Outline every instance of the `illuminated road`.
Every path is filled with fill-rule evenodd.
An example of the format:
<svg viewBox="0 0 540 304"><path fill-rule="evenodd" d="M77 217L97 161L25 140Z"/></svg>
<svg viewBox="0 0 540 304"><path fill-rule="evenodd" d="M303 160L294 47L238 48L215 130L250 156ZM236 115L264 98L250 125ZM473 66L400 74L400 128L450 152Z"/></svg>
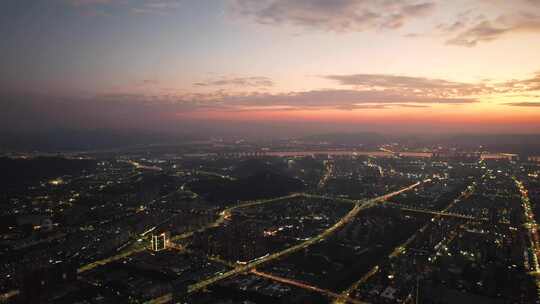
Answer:
<svg viewBox="0 0 540 304"><path fill-rule="evenodd" d="M173 299L171 292L166 294L161 296L157 298L152 299L144 302L144 304L161 304L170 303Z"/></svg>
<svg viewBox="0 0 540 304"><path fill-rule="evenodd" d="M194 231L187 232L179 235L172 236L170 240L173 242L190 237L197 232L202 232L208 229L220 226L231 216L231 212L236 209L266 204L297 197L321 198L330 199L329 197L325 197L300 193L295 193L287 196L269 199L253 201L240 204L226 209L220 212L218 219L215 221ZM90 270L127 257L133 254L143 251L148 248L143 244L134 243L131 248L112 256L92 262L81 267L77 271L79 274Z"/></svg>
<svg viewBox="0 0 540 304"><path fill-rule="evenodd" d="M374 206L392 197L415 188L422 183L421 181L397 191L375 198L365 201L366 202L357 201L352 209L342 218L332 226L318 235L308 240L279 252L274 253L263 258L256 260L245 265L239 266L234 269L216 276L208 278L195 284L189 286L187 291L191 293L202 289L217 282L242 273L246 273L261 265L301 250L306 248L325 239L330 236L339 229L354 219L360 211ZM428 182L430 180L425 180L424 182Z"/></svg>
<svg viewBox="0 0 540 304"><path fill-rule="evenodd" d="M145 250L147 247L144 243L137 242L137 238L141 238L161 225L171 220L175 216L170 216L169 218L157 224L151 228L138 235L138 237L129 241L126 246L130 248L122 250L119 253L84 265L77 269L77 273L82 273L103 265L125 258L131 255ZM173 195L179 191L176 190L169 193L151 201L147 204L150 205L154 204L158 201L169 198ZM176 240L190 236L191 236L191 233L187 233L176 236Z"/></svg>
<svg viewBox="0 0 540 304"><path fill-rule="evenodd" d="M220 226L229 219L233 210L243 208L276 202L297 197L302 197L324 199L334 199L330 197L314 195L303 193L295 193L281 197L269 199L246 202L226 209L220 212L218 219L215 221L194 231L187 232L179 235L172 236L169 240L173 242L190 237L197 232L202 232L208 229ZM138 252L144 251L148 247L143 244L136 243L131 245L131 248L109 257L95 261L80 267L77 271L78 273L82 273L103 265L120 260ZM352 200L342 199L336 199L337 201L348 202L353 202ZM144 234L151 230L147 230Z"/></svg>
<svg viewBox="0 0 540 304"><path fill-rule="evenodd" d="M332 176L334 168L334 165L332 161L325 161L325 173L321 178L319 183L318 184L318 188L321 189L325 186L327 182Z"/></svg>
<svg viewBox="0 0 540 304"><path fill-rule="evenodd" d="M540 301L540 268L539 263L540 245L538 233L538 228L528 194L528 192L523 183L514 177L515 182L521 195L521 199L522 203L525 220L524 226L526 229L529 242L529 250L531 254L528 255L532 258L532 263L529 263L529 267L534 269L529 273L535 277L535 282L537 289L537 294Z"/></svg>
<svg viewBox="0 0 540 304"><path fill-rule="evenodd" d="M333 197L316 195L304 193L295 193L281 197L263 200L248 202L228 208L220 212L218 219L214 222L197 230L198 231L203 231L210 228L219 226L229 219L233 210L243 208L276 202L297 197L302 197L320 199L330 199L339 202L354 203L354 207L342 218L332 226L320 234L308 240L279 252L270 255L266 257L241 266L217 276L212 277L199 282L188 287L190 293L197 291L217 282L238 274L246 273L263 264L301 250L321 241L352 220L360 211L374 206L392 197L415 188L422 183L431 180L427 179L404 188L382 196L365 201L365 202ZM138 252L145 250L147 247L142 245L105 259L93 262L78 269L79 274L97 267L126 257ZM175 241L192 236L197 231L191 231L183 234L171 237L171 241ZM149 303L165 303L171 300L170 294L149 301Z"/></svg>
<svg viewBox="0 0 540 304"><path fill-rule="evenodd" d="M196 170L196 174L205 175L214 177L218 177L224 179L230 180L233 181L237 179L235 178L230 176L217 173L213 172L206 171L200 170Z"/></svg>
<svg viewBox="0 0 540 304"><path fill-rule="evenodd" d="M378 272L380 268L377 264L369 271L357 281L354 283L347 289L340 294L333 303L336 304L341 304L346 303L347 299L351 299L349 297L352 292L357 289L360 285L364 283L370 278Z"/></svg>
<svg viewBox="0 0 540 304"><path fill-rule="evenodd" d="M221 212L217 220L194 231L190 231L182 234L171 237L169 240L173 242L190 237L197 232L202 232L208 229L220 226L231 216L231 212L235 209L242 208L264 204L271 203L278 201L305 195L302 193L296 193L287 196L264 200L261 200L240 204L226 209ZM76 272L81 273L88 271L97 267L105 265L112 262L117 261L132 255L133 254L144 251L147 247L145 244L135 243L130 248L115 255L96 261L92 262L81 267ZM141 235L143 236L151 230L151 228Z"/></svg>
<svg viewBox="0 0 540 304"><path fill-rule="evenodd" d="M364 304L366 303L355 299L345 297L329 290L328 290L302 282L286 278L281 277L266 273L257 271L255 268L250 271L251 274L285 284L293 286L307 290L317 292L325 295L332 298L338 298L338 297L344 301L343 303L353 303ZM230 262L214 256L206 256L206 258L214 262L219 263L232 268L234 268L238 265L236 263ZM174 243L170 244L170 248L178 251L193 254L193 252L185 248ZM157 303L156 301L151 303Z"/></svg>
<svg viewBox="0 0 540 304"><path fill-rule="evenodd" d="M307 290L317 292L323 294L332 298L339 298L345 303L364 304L368 303L364 302L343 296L334 292L314 286L301 282L289 279L262 272L255 270L251 270L250 274L251 273L255 275L275 281L281 283L293 286Z"/></svg>
<svg viewBox="0 0 540 304"><path fill-rule="evenodd" d="M163 169L159 167L155 166L150 166L142 165L139 163L135 161L130 161L126 161L135 167L137 169L142 169L156 171L162 171Z"/></svg>
<svg viewBox="0 0 540 304"><path fill-rule="evenodd" d="M459 197L453 200L446 208L439 212L436 212L435 216L418 230L404 242L395 248L388 256L389 260L397 257L406 251L406 249L416 238L426 230L431 223L436 221L446 214L448 214L448 210L461 200L466 199L472 195L475 190L474 186L470 185L466 190L461 193ZM374 267L348 288L341 293L340 297L336 299L333 303L336 304L340 304L345 303L342 298L349 297L352 292L374 275L380 270L380 265L375 265ZM415 209L412 210L416 211Z"/></svg>

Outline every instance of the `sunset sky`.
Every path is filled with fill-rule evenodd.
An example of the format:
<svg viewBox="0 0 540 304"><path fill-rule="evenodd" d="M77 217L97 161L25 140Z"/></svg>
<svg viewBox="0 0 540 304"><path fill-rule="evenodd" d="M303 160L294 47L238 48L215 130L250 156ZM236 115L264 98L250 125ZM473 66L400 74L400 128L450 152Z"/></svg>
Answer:
<svg viewBox="0 0 540 304"><path fill-rule="evenodd" d="M302 126L314 132L342 130L419 133L448 132L493 133L540 133L540 0L464 0L442 1L414 0L11 0L0 3L0 94L0 126L5 129L131 129L175 131L202 126L220 129L261 124L272 126Z"/></svg>

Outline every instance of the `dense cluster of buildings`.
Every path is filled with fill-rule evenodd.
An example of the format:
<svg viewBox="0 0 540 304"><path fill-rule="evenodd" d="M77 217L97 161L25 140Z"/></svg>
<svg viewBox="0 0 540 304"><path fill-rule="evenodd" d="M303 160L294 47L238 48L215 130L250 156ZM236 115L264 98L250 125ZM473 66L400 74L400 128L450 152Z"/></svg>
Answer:
<svg viewBox="0 0 540 304"><path fill-rule="evenodd" d="M515 155L452 151L440 152L393 152L394 145L377 152L339 151L325 152L260 150L190 152L185 154L144 152L84 157L95 162L95 166L79 172L37 179L22 188L14 188L2 193L0 253L3 262L0 268L0 293L3 300L16 303L54 302L59 303L95 303L142 302L154 299L172 302L279 303L325 303L341 296L374 303L399 303L412 300L430 303L444 303L445 299L478 303L516 302L529 303L538 299L538 283L532 274L539 272L536 215L540 210L540 167L533 157L524 162ZM193 182L212 181L211 185L222 187L254 175L259 170L271 170L276 178L284 176L302 181L306 189L277 199L267 196L244 201L218 198L207 199L206 193L189 189ZM334 232L331 228L368 199L401 189L419 181L420 185L360 212L348 223ZM333 232L317 242L273 259L273 255L303 243L327 231ZM204 293L193 287L209 281ZM240 267L249 267L242 271L228 275Z"/></svg>

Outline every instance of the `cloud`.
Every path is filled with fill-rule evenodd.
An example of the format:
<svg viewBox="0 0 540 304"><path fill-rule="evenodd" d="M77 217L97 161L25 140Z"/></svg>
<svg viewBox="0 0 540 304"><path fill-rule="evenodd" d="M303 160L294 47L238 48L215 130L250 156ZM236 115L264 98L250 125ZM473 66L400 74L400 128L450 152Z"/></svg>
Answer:
<svg viewBox="0 0 540 304"><path fill-rule="evenodd" d="M453 45L471 47L476 46L479 42L483 42L492 41L498 38L512 29L500 26L495 26L492 22L488 21L484 21L460 33L453 38L448 40L446 44Z"/></svg>
<svg viewBox="0 0 540 304"><path fill-rule="evenodd" d="M519 80L512 80L498 84L497 86L504 92L517 92L536 91L540 90L540 70L533 77L525 79Z"/></svg>
<svg viewBox="0 0 540 304"><path fill-rule="evenodd" d="M466 91L475 92L475 86L450 81L417 77L389 75L356 74L352 75L334 75L324 76L345 85L353 85L355 88L337 89L324 89L279 93L251 92L244 89L256 88L261 85L270 85L271 81L265 77L239 77L216 79L197 84L210 88L218 87L215 91L200 93L118 93L104 94L90 98L56 98L44 96L4 96L3 100L14 101L0 104L0 126L15 128L31 128L76 126L86 128L97 126L116 128L136 128L141 125L155 125L165 128L174 126L178 119L177 115L209 111L220 112L226 115L249 111L274 111L279 112L305 110L340 110L344 111L359 110L374 111L401 108L417 109L428 108L438 104L459 106L478 102L475 98L465 95ZM157 83L154 79L142 79L139 85L153 85ZM228 91L229 86L244 88L241 92ZM522 83L531 83L532 79L524 79Z"/></svg>
<svg viewBox="0 0 540 304"><path fill-rule="evenodd" d="M386 74L358 74L336 75L324 75L323 78L333 80L344 86L350 86L358 90L363 90L374 91L381 90L392 91L403 96L432 97L446 98L457 97L465 97L495 94L523 93L534 91L540 91L540 71L528 78L517 79L496 83L486 80L475 83L467 83L422 77L405 76Z"/></svg>
<svg viewBox="0 0 540 304"><path fill-rule="evenodd" d="M158 85L160 85L161 82L159 80L155 79L144 79L140 80L134 81L134 86L139 87L154 87Z"/></svg>
<svg viewBox="0 0 540 304"><path fill-rule="evenodd" d="M338 110L381 110L395 108L425 108L437 104L460 105L478 102L472 98L454 98L408 95L395 91L321 89L317 90L271 94L267 93L230 93L219 91L210 93L174 94L105 94L89 98L60 98L48 96L23 94L24 95L0 96L8 102L0 103L0 128L11 129L62 128L66 127L91 128L98 126L106 128L137 128L144 125L166 128L178 123L177 115L208 111L214 111L231 114L248 111L276 111L321 110L329 109Z"/></svg>
<svg viewBox="0 0 540 304"><path fill-rule="evenodd" d="M540 34L540 16L523 13L517 14L509 14L503 15L491 20L487 20L483 18L478 18L479 20L475 22L465 21L458 21L451 26L444 28L447 32L457 32L453 37L447 40L447 44L468 47L474 47L480 43L493 41L512 34L527 33L535 33Z"/></svg>
<svg viewBox="0 0 540 304"><path fill-rule="evenodd" d="M449 24L439 24L436 28L441 31L444 32L449 33L453 33L463 29L467 26L467 22L463 20L459 20Z"/></svg>
<svg viewBox="0 0 540 304"><path fill-rule="evenodd" d="M390 90L379 91L375 90L355 90L333 89L316 90L275 94L263 93L228 93L220 92L216 94L199 94L195 96L185 96L179 97L184 105L190 104L195 109L203 105L207 109L213 107L220 109L237 110L252 107L256 107L260 109L267 108L284 107L291 109L303 110L308 109L314 110L321 109L350 109L357 108L399 106L414 107L417 105L429 106L433 104L448 104L457 105L477 102L474 98L422 96L417 94L404 94L398 91Z"/></svg>
<svg viewBox="0 0 540 304"><path fill-rule="evenodd" d="M171 10L180 8L181 4L179 0L64 0L69 4L76 7L80 7L86 10L91 15L96 15L94 9L101 8L114 7L124 11L136 14L145 14L150 13L161 14L169 12ZM99 15L108 15L102 12L101 11Z"/></svg>
<svg viewBox="0 0 540 304"><path fill-rule="evenodd" d="M457 106L477 103L476 94L487 96L491 93L503 93L530 92L540 89L540 71L529 78L513 80L500 83L464 83L432 78L381 74L321 75L347 87L335 89L324 89L276 93L242 91L238 92L228 91L220 86L229 84L242 85L269 79L262 77L226 78L208 81L202 85L212 88L217 85L217 90L203 93L166 93L152 94L126 93L103 94L98 96L85 98L60 98L25 94L0 97L7 102L0 103L0 128L44 128L74 126L89 128L94 126L132 128L136 128L141 125L158 126L163 128L174 127L178 122L178 115L200 112L205 116L207 111L219 112L234 118L235 113L250 111L270 111L277 112L307 110L313 111L336 110L348 111L359 110L372 111L405 108L413 110L434 107L438 105L452 105ZM512 102L505 105L517 107L540 107L540 102ZM141 82L153 84L156 80L146 79ZM528 94L534 98L538 94Z"/></svg>
<svg viewBox="0 0 540 304"><path fill-rule="evenodd" d="M399 108L430 108L430 106L428 105L416 104L401 104L393 103L391 104L358 104L338 106L334 107L335 109L342 110L379 110Z"/></svg>
<svg viewBox="0 0 540 304"><path fill-rule="evenodd" d="M357 32L378 29L396 29L404 27L413 21L433 15L438 5L438 1L406 0L402 1L390 0L367 1L363 0L297 0L293 1L285 0L229 0L233 12L261 24L270 25L291 25L311 29L334 32ZM474 6L454 15L449 15L450 20L432 27L432 25L423 25L428 33L409 33L405 37L414 37L434 35L444 38L447 45L473 47L481 43L497 40L502 37L522 33L540 33L540 16L530 12L538 12L540 1L534 0L517 0L512 2L499 0L470 1Z"/></svg>
<svg viewBox="0 0 540 304"><path fill-rule="evenodd" d="M131 7L131 12L138 14L164 14L169 12L172 10L178 9L182 6L178 0L154 0L152 1L145 1L141 4L132 8Z"/></svg>
<svg viewBox="0 0 540 304"><path fill-rule="evenodd" d="M467 96L486 93L492 90L484 84L473 84L449 81L445 80L420 77L403 76L382 74L352 74L350 75L327 75L322 77L336 81L342 85L353 86L366 89L390 89L406 93L418 95L443 96Z"/></svg>
<svg viewBox="0 0 540 304"><path fill-rule="evenodd" d="M195 86L207 87L214 86L224 86L245 87L269 87L274 85L273 81L266 77L237 77L231 78L223 77L223 78L194 83Z"/></svg>
<svg viewBox="0 0 540 304"><path fill-rule="evenodd" d="M405 95L401 92L388 90L384 91L327 89L280 93L227 92L222 90L208 93L192 93L165 95L119 94L107 94L99 96L95 99L109 104L122 105L154 106L167 107L167 111L191 111L210 110L231 111L272 109L273 110L299 110L373 108L406 107L411 108L424 108L436 104L444 104L459 105L477 102L472 98L454 98L413 95Z"/></svg>
<svg viewBox="0 0 540 304"><path fill-rule="evenodd" d="M508 106L519 107L540 107L540 102L513 102L511 103L506 103L504 104Z"/></svg>
<svg viewBox="0 0 540 304"><path fill-rule="evenodd" d="M66 0L67 3L73 5L77 6L81 6L96 5L109 4L113 3L113 0Z"/></svg>
<svg viewBox="0 0 540 304"><path fill-rule="evenodd" d="M425 16L431 13L435 7L434 2L413 2L409 0L399 1L388 0L378 1L352 0L298 0L294 1L284 0L230 0L232 11L242 16L246 16L261 24L271 24L276 25L287 24L326 31L341 32L361 31L378 28L387 29L393 29L401 27L411 20Z"/></svg>

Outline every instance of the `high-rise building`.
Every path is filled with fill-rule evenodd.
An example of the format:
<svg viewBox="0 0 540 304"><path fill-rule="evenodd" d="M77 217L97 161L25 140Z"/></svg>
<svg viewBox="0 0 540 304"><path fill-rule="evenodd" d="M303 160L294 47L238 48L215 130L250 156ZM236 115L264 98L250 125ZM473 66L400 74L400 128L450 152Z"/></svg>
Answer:
<svg viewBox="0 0 540 304"><path fill-rule="evenodd" d="M166 233L164 231L163 233L157 234L152 235L151 242L151 250L155 251L156 252L167 249L168 242L168 238Z"/></svg>

